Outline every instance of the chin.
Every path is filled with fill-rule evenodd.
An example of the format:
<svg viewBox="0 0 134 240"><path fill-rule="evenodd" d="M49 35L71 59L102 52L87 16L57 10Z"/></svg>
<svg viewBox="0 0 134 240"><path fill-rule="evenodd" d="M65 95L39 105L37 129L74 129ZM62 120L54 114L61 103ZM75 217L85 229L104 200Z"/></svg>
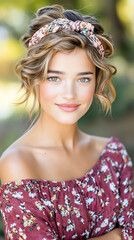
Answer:
<svg viewBox="0 0 134 240"><path fill-rule="evenodd" d="M77 121L80 119L76 120L70 120L72 119L68 120L69 119L63 120L61 119L56 121L64 125L71 125L77 123Z"/></svg>
<svg viewBox="0 0 134 240"><path fill-rule="evenodd" d="M62 124L69 125L71 125L77 123L78 121L84 114L80 116L70 116L72 115L65 116L61 116L60 114L58 118L53 118L58 122Z"/></svg>

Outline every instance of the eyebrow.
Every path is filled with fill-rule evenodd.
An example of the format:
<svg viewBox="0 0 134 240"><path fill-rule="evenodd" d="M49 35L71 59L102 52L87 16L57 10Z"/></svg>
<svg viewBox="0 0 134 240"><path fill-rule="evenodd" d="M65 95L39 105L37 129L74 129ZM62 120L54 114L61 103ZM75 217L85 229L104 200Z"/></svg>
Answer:
<svg viewBox="0 0 134 240"><path fill-rule="evenodd" d="M65 72L53 70L48 70L48 73L53 73L65 75ZM89 71L87 72L80 72L76 75L80 76L78 75L85 75L92 74L94 73Z"/></svg>

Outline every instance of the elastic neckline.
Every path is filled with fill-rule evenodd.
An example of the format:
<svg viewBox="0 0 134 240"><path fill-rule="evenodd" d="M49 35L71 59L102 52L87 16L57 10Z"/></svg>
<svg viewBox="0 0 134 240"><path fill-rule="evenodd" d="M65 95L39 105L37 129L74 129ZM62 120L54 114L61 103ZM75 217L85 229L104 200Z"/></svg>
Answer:
<svg viewBox="0 0 134 240"><path fill-rule="evenodd" d="M59 185L57 184L62 185L68 185L78 182L83 182L83 181L88 175L92 176L93 172L94 174L98 168L99 167L100 167L102 159L103 159L102 157L106 149L108 148L109 144L111 144L114 140L117 141L118 139L112 136L109 139L109 140L103 149L97 162L94 166L85 173L82 177L69 180L61 181L50 180L44 179L32 179L28 178L24 179L20 179L13 181L5 183L2 186L1 184L1 188L7 188L5 187L11 185L16 186L16 185L20 186L22 185L18 185L19 180L21 182L22 180L23 184L28 184L28 183L32 184L37 183L48 183L49 185L54 184Z"/></svg>

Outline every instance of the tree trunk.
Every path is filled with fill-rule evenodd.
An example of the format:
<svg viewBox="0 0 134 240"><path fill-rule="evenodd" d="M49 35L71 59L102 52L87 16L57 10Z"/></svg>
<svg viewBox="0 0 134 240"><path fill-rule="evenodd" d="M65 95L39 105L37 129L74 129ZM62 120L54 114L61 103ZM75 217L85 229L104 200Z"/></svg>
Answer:
<svg viewBox="0 0 134 240"><path fill-rule="evenodd" d="M111 26L113 34L114 41L116 45L116 46L120 46L122 48L124 45L125 33L125 29L118 16L116 7L117 5L118 0L109 0L111 1L105 0L106 7L106 11L109 19L110 19Z"/></svg>

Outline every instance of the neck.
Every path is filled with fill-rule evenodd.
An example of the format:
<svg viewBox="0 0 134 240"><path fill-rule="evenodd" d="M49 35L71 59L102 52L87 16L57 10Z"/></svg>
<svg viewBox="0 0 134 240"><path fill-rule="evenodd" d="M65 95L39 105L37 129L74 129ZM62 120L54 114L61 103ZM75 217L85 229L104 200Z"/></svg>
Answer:
<svg viewBox="0 0 134 240"><path fill-rule="evenodd" d="M42 146L44 145L45 146L50 145L48 146L62 147L66 150L75 150L75 149L78 145L79 140L80 142L80 137L82 133L79 129L77 123L71 124L63 124L56 121L54 119L43 113L41 113L40 117L36 124L34 125L30 131L33 132L34 130L34 136L36 136L36 142L38 142L38 145Z"/></svg>

